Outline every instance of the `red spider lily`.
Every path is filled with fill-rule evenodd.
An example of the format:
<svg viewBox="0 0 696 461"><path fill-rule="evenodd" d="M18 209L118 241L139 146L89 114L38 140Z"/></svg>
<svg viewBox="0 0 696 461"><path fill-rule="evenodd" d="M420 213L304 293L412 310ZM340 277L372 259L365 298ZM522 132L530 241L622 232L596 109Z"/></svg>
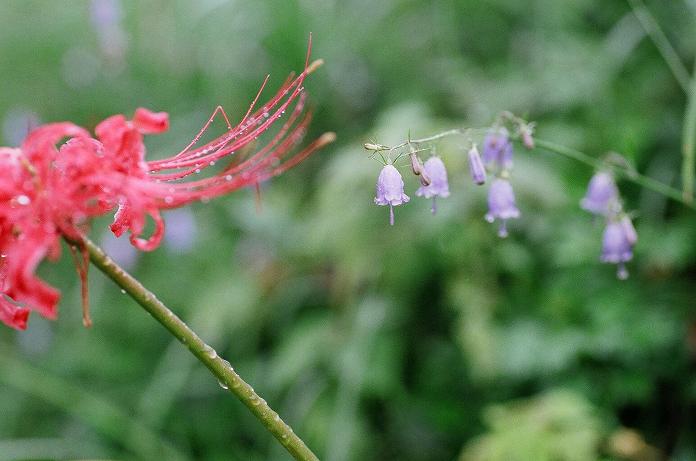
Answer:
<svg viewBox="0 0 696 461"><path fill-rule="evenodd" d="M64 235L74 239L86 232L89 218L117 209L111 229L117 237L129 230L131 244L148 252L158 246L165 231L160 211L219 196L243 187L257 184L282 173L335 139L334 133L326 133L301 150L297 150L312 117L305 109L304 79L322 63L318 60L310 65L307 61L303 72L296 77L290 76L274 96L258 108L257 103L268 77L240 123L233 127L220 105L201 130L183 150L172 157L146 162L143 135L161 133L168 129L168 113L155 113L143 108L137 109L131 121L120 115L113 116L96 125L94 138L86 130L70 123L46 124L31 132L19 148L0 148L0 237L0 321L16 329L24 329L31 309L52 320L56 317L59 292L36 277L35 270L44 257L57 258L60 253L60 237ZM228 130L217 138L199 147L194 147L219 113L225 118ZM78 271L83 281L84 323L90 324L86 302L86 259L77 259ZM213 166L218 162L226 162L213 173L191 182L190 178ZM266 143L255 149L258 137L275 127L276 131ZM147 238L142 237L148 215L155 223L154 232Z"/></svg>

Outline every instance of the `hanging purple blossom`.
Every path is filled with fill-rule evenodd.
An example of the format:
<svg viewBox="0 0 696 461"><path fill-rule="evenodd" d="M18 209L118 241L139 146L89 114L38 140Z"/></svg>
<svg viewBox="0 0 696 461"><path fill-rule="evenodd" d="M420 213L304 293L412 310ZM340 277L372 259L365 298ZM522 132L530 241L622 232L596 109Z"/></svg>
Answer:
<svg viewBox="0 0 696 461"><path fill-rule="evenodd" d="M393 165L385 165L379 175L376 187L376 196L374 200L375 204L382 206L390 205L390 225L394 225L394 219L393 206L397 206L409 202L410 198L404 193L404 183L400 173Z"/></svg>
<svg viewBox="0 0 696 461"><path fill-rule="evenodd" d="M601 259L602 262L617 264L617 277L622 280L628 278L629 273L625 266L625 262L630 261L633 256L632 249L637 240L637 234L629 217L624 215L619 221L613 220L608 222L603 235L603 241Z"/></svg>
<svg viewBox="0 0 696 461"><path fill-rule="evenodd" d="M606 171L598 171L591 179L585 196L581 201L581 207L587 211L595 214L604 215L612 211L612 207L618 203L618 190L612 174Z"/></svg>
<svg viewBox="0 0 696 461"><path fill-rule="evenodd" d="M436 212L436 197L439 196L444 198L449 196L450 194L448 183L447 172L444 164L440 158L434 156L425 161L423 168L425 173L430 180L430 184L426 186L421 186L416 192L416 196L422 196L426 198L432 198L432 205L431 210L434 215Z"/></svg>
<svg viewBox="0 0 696 461"><path fill-rule="evenodd" d="M481 185L485 183L486 179L486 174L485 169L480 156L477 146L474 144L468 153L469 165L471 175L472 179L477 185Z"/></svg>
<svg viewBox="0 0 696 461"><path fill-rule="evenodd" d="M496 169L505 170L512 168L513 162L513 147L509 137L508 130L503 127L491 130L485 137L483 143L483 160L486 166Z"/></svg>
<svg viewBox="0 0 696 461"><path fill-rule="evenodd" d="M498 234L502 239L508 235L506 223L508 219L518 218L520 213L516 206L514 193L511 185L508 180L500 178L496 178L491 184L489 191L488 200L489 211L485 216L486 221L493 223L497 218L501 220Z"/></svg>

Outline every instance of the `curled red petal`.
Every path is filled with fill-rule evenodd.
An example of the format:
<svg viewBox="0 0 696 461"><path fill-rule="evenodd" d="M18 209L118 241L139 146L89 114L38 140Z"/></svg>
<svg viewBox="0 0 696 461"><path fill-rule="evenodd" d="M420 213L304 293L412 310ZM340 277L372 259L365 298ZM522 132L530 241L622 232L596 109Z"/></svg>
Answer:
<svg viewBox="0 0 696 461"><path fill-rule="evenodd" d="M28 318L30 313L30 309L15 305L0 295L0 321L12 328L19 330L26 330Z"/></svg>
<svg viewBox="0 0 696 461"><path fill-rule="evenodd" d="M155 228L152 235L146 239L139 238L139 234L132 233L130 237L130 242L137 248L143 251L152 251L158 247L164 235L164 231L165 227L164 222L158 210L154 209L147 212L153 219L155 224Z"/></svg>
<svg viewBox="0 0 696 461"><path fill-rule="evenodd" d="M169 117L167 112L153 112L143 108L138 108L135 112L133 120L133 123L140 133L147 134L158 134L167 131L169 127Z"/></svg>

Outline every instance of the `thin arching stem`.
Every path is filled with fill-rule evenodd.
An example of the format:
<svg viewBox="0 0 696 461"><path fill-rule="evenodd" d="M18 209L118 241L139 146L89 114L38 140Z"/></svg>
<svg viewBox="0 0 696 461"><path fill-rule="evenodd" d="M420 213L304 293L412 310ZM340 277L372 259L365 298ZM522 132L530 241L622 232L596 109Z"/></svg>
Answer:
<svg viewBox="0 0 696 461"><path fill-rule="evenodd" d="M692 202L686 201L680 191L672 187L654 179L643 175L633 170L603 161L590 156L580 151L548 141L537 138L535 138L535 142L536 146L543 149L581 162L596 169L610 169L616 174L627 180L681 203L690 208L696 210L696 206Z"/></svg>
<svg viewBox="0 0 696 461"><path fill-rule="evenodd" d="M608 169L618 176L667 197L684 205L691 209L696 210L696 205L693 200L687 199L686 194L668 185L647 176L641 174L624 164L604 161L577 150L552 142L534 137L534 144L538 148L570 158L580 162L595 169ZM469 128L471 129L454 129L445 131L426 138L418 139L411 139L394 146L376 145L381 147L380 151L391 152L412 144L421 144L436 141L451 136L468 136L474 133L485 132L486 129ZM694 119L689 121L692 125L689 148L692 154L695 148L693 143L696 138L696 106L691 115ZM522 124L522 120L509 113L503 113L506 118ZM690 172L689 179L694 175Z"/></svg>
<svg viewBox="0 0 696 461"><path fill-rule="evenodd" d="M318 461L317 457L281 418L254 389L239 376L226 360L220 357L214 349L203 341L194 331L136 279L119 266L99 247L86 237L76 241L65 237L69 244L86 249L91 262L118 285L186 347L201 363L207 367L224 388L229 389L280 442L287 451L298 461Z"/></svg>

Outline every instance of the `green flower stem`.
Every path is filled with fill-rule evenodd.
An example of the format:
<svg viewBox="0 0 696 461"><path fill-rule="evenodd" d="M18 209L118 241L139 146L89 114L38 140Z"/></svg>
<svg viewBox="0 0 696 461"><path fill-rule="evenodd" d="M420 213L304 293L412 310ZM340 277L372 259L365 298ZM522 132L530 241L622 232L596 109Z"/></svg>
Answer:
<svg viewBox="0 0 696 461"><path fill-rule="evenodd" d="M694 74L691 79L686 108L685 113L682 137L682 151L683 155L682 170L683 198L690 203L693 203L694 185L694 175L696 148L696 62L694 65Z"/></svg>
<svg viewBox="0 0 696 461"><path fill-rule="evenodd" d="M159 300L137 280L114 262L103 250L85 236L80 242L66 238L69 243L87 249L92 263L116 283L184 345L188 347L192 354L209 369L222 385L231 391L261 422L297 461L318 461L317 457L293 431L254 389L237 374L227 361L223 359L177 316Z"/></svg>
<svg viewBox="0 0 696 461"><path fill-rule="evenodd" d="M571 148L537 138L533 139L537 147L581 162L596 169L610 169L616 174L643 187L665 196L683 204L692 209L696 209L696 207L693 202L685 200L680 191L652 178L643 175L633 170L603 161Z"/></svg>
<svg viewBox="0 0 696 461"><path fill-rule="evenodd" d="M636 17L647 34L651 39L667 64L679 84L686 93L689 94L690 80L689 73L657 21L653 16L645 5L642 0L628 0L629 3Z"/></svg>

